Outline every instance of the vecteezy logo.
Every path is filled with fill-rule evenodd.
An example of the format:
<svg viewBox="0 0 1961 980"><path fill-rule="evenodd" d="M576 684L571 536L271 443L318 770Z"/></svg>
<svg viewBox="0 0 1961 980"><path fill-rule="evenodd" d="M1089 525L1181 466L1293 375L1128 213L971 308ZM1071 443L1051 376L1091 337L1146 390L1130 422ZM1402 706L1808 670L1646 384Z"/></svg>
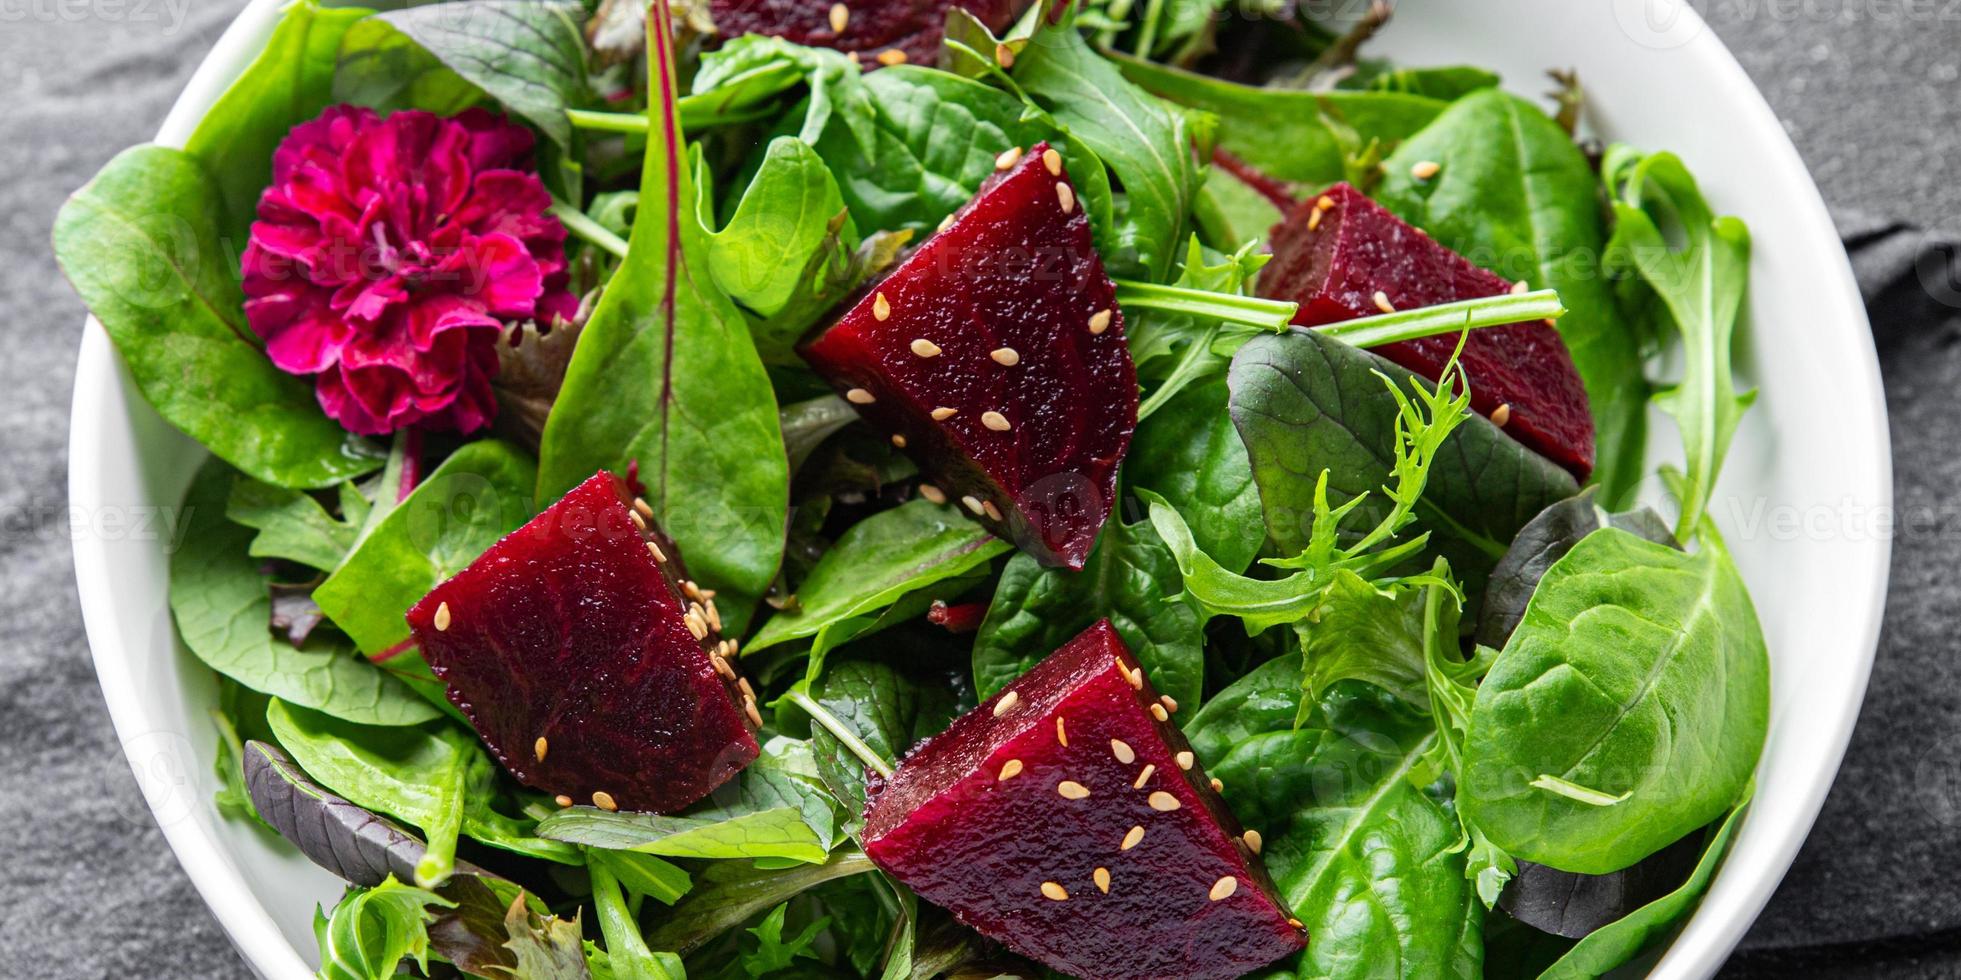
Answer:
<svg viewBox="0 0 1961 980"><path fill-rule="evenodd" d="M1642 46L1658 50L1665 50L1680 47L1695 39L1705 28L1704 22L1693 10L1687 0L1611 0L1615 18L1623 33Z"/></svg>

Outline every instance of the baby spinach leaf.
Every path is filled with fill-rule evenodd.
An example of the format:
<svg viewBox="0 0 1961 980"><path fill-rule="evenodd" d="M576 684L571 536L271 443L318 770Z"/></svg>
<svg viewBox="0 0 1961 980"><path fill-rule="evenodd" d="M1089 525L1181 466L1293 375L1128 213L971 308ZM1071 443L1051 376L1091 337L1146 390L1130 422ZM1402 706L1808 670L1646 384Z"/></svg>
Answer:
<svg viewBox="0 0 1961 980"><path fill-rule="evenodd" d="M226 504L235 476L222 462L212 460L201 469L185 499L190 524L183 544L171 558L170 610L186 647L207 666L251 689L352 722L375 725L411 725L438 717L440 713L411 689L338 642L319 636L308 649L299 648L269 630L271 604L267 580L246 550L253 537L251 530L226 520Z"/></svg>
<svg viewBox="0 0 1961 980"><path fill-rule="evenodd" d="M1211 555L1229 572L1244 572L1265 539L1260 500L1244 445L1227 411L1228 390L1222 378L1186 388L1166 402L1163 409L1138 424L1124 471L1134 487L1155 492L1192 521L1191 533L1199 548Z"/></svg>
<svg viewBox="0 0 1961 980"><path fill-rule="evenodd" d="M372 11L359 7L324 7L314 0L302 0L288 6L257 56L209 109L183 148L212 174L222 204L221 227L229 247L242 250L260 197L271 179L273 151L293 127L316 116L333 101L332 87L337 54L345 34Z"/></svg>
<svg viewBox="0 0 1961 980"><path fill-rule="evenodd" d="M571 147L573 131L565 111L591 102L583 36L578 25L584 15L579 5L528 0L465 0L461 2L416 6L375 16L420 45L446 66L537 127L560 147Z"/></svg>
<svg viewBox="0 0 1961 980"><path fill-rule="evenodd" d="M1682 498L1676 538L1684 543L1693 537L1741 416L1755 399L1755 391L1737 395L1731 364L1733 334L1748 285L1750 239L1747 227L1735 216L1715 216L1685 166L1671 153L1644 154L1616 145L1603 165L1604 177L1615 196L1616 225L1611 256L1625 257L1667 311L1655 319L1674 326L1685 352L1682 381L1655 394L1655 402L1675 419L1685 447L1687 488ZM1673 247L1662 228L1680 235L1682 245Z"/></svg>
<svg viewBox="0 0 1961 980"><path fill-rule="evenodd" d="M669 857L708 859L729 859L777 857L810 863L823 862L828 852L797 809L783 806L715 820L644 813L612 812L586 807L575 807L556 812L539 823L538 833L544 837L597 848L632 851Z"/></svg>
<svg viewBox="0 0 1961 980"><path fill-rule="evenodd" d="M848 216L838 185L824 161L810 145L796 138L780 137L770 142L760 168L741 196L725 228L709 235L708 266L716 284L730 297L767 320L789 307L803 270L819 255L827 239L836 234L845 253L857 246L858 235ZM828 227L832 219L845 214L845 222L835 233ZM798 338L788 337L780 342L785 349Z"/></svg>
<svg viewBox="0 0 1961 980"><path fill-rule="evenodd" d="M946 728L962 707L957 693L941 678L921 678L901 670L884 659L853 658L833 662L811 686L812 697L884 760L898 760L919 741ZM865 800L865 763L820 726L813 726L812 741L820 774L832 794L846 806L854 821L862 811Z"/></svg>
<svg viewBox="0 0 1961 980"><path fill-rule="evenodd" d="M650 17L650 125L639 206L628 255L612 278L581 338L542 436L537 499L552 500L599 469L623 470L635 461L658 523L675 539L699 582L737 594L721 606L733 632L742 630L744 599L759 596L772 584L782 557L788 506L788 468L774 394L741 312L711 279L708 234L700 224L696 182L675 112L676 85L666 22Z"/></svg>
<svg viewBox="0 0 1961 980"><path fill-rule="evenodd" d="M1224 783L1226 800L1244 823L1263 832L1263 856L1286 902L1314 938L1301 961L1300 975L1331 977L1402 977L1477 976L1482 956L1481 928L1484 912L1465 877L1460 828L1448 809L1409 780L1438 737L1430 721L1384 692L1353 684L1338 686L1320 705L1326 727L1291 729L1292 705L1284 727L1239 741L1209 771Z"/></svg>
<svg viewBox="0 0 1961 980"><path fill-rule="evenodd" d="M1043 568L1026 554L1016 554L1006 565L974 644L973 665L976 688L983 699L999 690L1096 621L1108 617L1158 689L1185 705L1198 705L1202 694L1203 640L1200 617L1190 604L1177 598L1183 590L1177 562L1147 523L1129 525L1113 514L1081 572Z"/></svg>
<svg viewBox="0 0 1961 980"><path fill-rule="evenodd" d="M245 321L237 268L222 222L224 190L194 156L182 151L144 144L121 153L62 207L54 229L55 254L62 268L116 346L143 396L165 420L254 478L287 487L325 487L369 471L381 463L371 445L346 433L320 410L309 381L275 368Z"/></svg>
<svg viewBox="0 0 1961 980"><path fill-rule="evenodd" d="M844 848L819 864L804 864L782 869L761 869L748 862L715 862L700 873L695 891L679 902L660 922L646 940L652 944L685 955L755 915L827 881L874 871L875 867L861 851Z"/></svg>
<svg viewBox="0 0 1961 980"><path fill-rule="evenodd" d="M428 927L436 918L435 909L452 908L456 904L431 891L405 885L391 878L372 888L351 888L337 904L330 919L317 913L314 926L322 963L318 976L322 980L386 980L395 976L403 959L411 959L426 975L430 942Z"/></svg>
<svg viewBox="0 0 1961 980"><path fill-rule="evenodd" d="M1769 669L1764 640L1742 579L1717 539L1708 535L1692 555L1609 526L1589 534L1544 574L1518 626L1478 691L1464 749L1463 802L1468 817L1500 847L1528 861L1591 875L1623 869L1719 816L1740 798L1757 763L1767 730Z"/></svg>
<svg viewBox="0 0 1961 980"><path fill-rule="evenodd" d="M936 505L921 498L872 516L852 526L818 562L798 588L798 609L774 615L743 649L751 652L816 633L853 619L873 616L905 595L945 580L961 577L1012 548L945 505Z"/></svg>
<svg viewBox="0 0 1961 980"><path fill-rule="evenodd" d="M1529 102L1495 89L1477 91L1451 104L1433 123L1406 140L1383 162L1383 180L1374 195L1380 203L1475 263L1511 280L1556 290L1568 311L1555 324L1583 381L1595 420L1597 455L1594 481L1602 485L1607 503L1619 502L1641 476L1647 389L1637 335L1619 314L1600 264L1606 242L1593 171L1566 132ZM1418 179L1411 169L1422 160L1441 165L1437 174Z"/></svg>
<svg viewBox="0 0 1961 980"><path fill-rule="evenodd" d="M1066 136L1050 121L1029 115L1024 104L1011 95L967 78L914 66L896 66L865 75L864 84L876 107L869 135L836 125L828 128L814 145L830 164L859 227L927 232L968 200L995 170L996 156L1009 147L1028 147L1043 139L1058 143L1102 249L1111 224L1111 199L1107 175L1090 150Z"/></svg>
<svg viewBox="0 0 1961 980"><path fill-rule="evenodd" d="M349 481L340 484L339 501L344 516L336 519L310 494L249 479L236 480L224 509L227 520L258 530L247 551L251 557L284 559L324 571L332 571L351 549L369 511L369 503Z"/></svg>
<svg viewBox="0 0 1961 980"><path fill-rule="evenodd" d="M405 611L436 585L464 569L496 541L528 520L535 467L527 456L502 441L482 440L465 444L440 465L414 492L375 523L337 570L314 591L314 599L325 613L370 656L387 653L387 668L410 681L441 706L449 705L440 684L435 683L417 653L395 649L409 640Z"/></svg>
<svg viewBox="0 0 1961 980"><path fill-rule="evenodd" d="M1038 31L1015 60L1013 78L1019 87L1107 166L1124 187L1126 206L1116 217L1112 235L1099 230L1098 243L1105 262L1118 272L1139 271L1154 282L1166 279L1184 236L1184 222L1203 176L1193 157L1193 131L1186 115L1167 106L1123 77L1114 65L1091 49L1069 16L1063 22ZM1088 163L1072 156L1071 176L1079 180Z"/></svg>
<svg viewBox="0 0 1961 980"><path fill-rule="evenodd" d="M1544 573L1586 536L1603 527L1614 526L1656 543L1669 544L1674 541L1671 530L1655 511L1645 507L1622 513L1610 513L1598 504L1596 487L1587 487L1577 495L1547 507L1522 528L1492 572L1479 613L1475 642L1493 648L1502 648L1515 629Z"/></svg>
<svg viewBox="0 0 1961 980"><path fill-rule="evenodd" d="M342 37L333 76L333 101L370 107L385 113L410 109L423 110L446 116L453 115L487 98L484 91L455 72L424 47L381 18L369 18L353 24Z"/></svg>
<svg viewBox="0 0 1961 980"><path fill-rule="evenodd" d="M1325 469L1327 494L1342 504L1368 492L1357 510L1364 525L1391 516L1397 493L1378 493L1398 470L1399 422L1405 415L1398 393L1428 383L1378 357L1310 330L1255 337L1235 356L1229 373L1230 411L1248 453L1270 534L1283 553L1304 552L1314 541L1317 489ZM1437 448L1411 514L1468 590L1476 592L1519 528L1551 503L1577 490L1571 475L1502 433L1485 418L1465 418Z"/></svg>
<svg viewBox="0 0 1961 980"><path fill-rule="evenodd" d="M427 848L413 871L415 882L432 888L447 879L453 870L456 842L462 831L470 766L481 754L472 736L453 725L387 728L362 728L274 700L268 710L268 721L280 744L310 776L361 807L391 815L423 830Z"/></svg>
<svg viewBox="0 0 1961 980"><path fill-rule="evenodd" d="M1214 696L1182 727L1200 761L1209 768L1221 763L1233 746L1259 735L1293 729L1302 699L1299 660L1281 655L1245 673Z"/></svg>
<svg viewBox="0 0 1961 980"><path fill-rule="evenodd" d="M871 79L855 61L832 49L799 45L778 37L752 34L733 38L714 51L703 54L689 95L678 104L683 123L692 129L702 122L741 118L800 84L807 84L810 93L803 103L804 116L794 129L794 135L812 145L835 120L866 154L872 152L872 120L877 111L876 99L869 87Z"/></svg>
<svg viewBox="0 0 1961 980"><path fill-rule="evenodd" d="M1571 980L1599 977L1633 960L1640 952L1664 938L1673 927L1688 916L1708 886L1733 837L1746 805L1738 802L1708 840L1690 877L1680 887L1614 922L1592 932L1540 975L1543 980Z"/></svg>
<svg viewBox="0 0 1961 980"><path fill-rule="evenodd" d="M1399 92L1323 92L1247 86L1117 54L1113 59L1127 78L1149 91L1174 102L1211 113L1218 119L1217 144L1268 176L1314 188L1348 178L1349 133L1390 145L1408 137L1432 122L1448 105L1444 100Z"/></svg>

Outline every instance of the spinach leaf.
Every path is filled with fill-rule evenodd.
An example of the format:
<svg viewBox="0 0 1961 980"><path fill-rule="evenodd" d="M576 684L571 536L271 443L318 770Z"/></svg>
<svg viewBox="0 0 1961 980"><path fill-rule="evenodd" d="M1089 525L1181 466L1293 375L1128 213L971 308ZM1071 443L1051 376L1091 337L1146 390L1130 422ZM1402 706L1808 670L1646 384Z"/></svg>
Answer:
<svg viewBox="0 0 1961 980"><path fill-rule="evenodd" d="M1744 811L1744 803L1738 803L1707 841L1700 859L1686 882L1676 889L1624 917L1589 934L1541 975L1542 980L1575 980L1600 976L1629 962L1643 950L1665 937L1675 925L1687 917L1707 887L1726 851Z"/></svg>
<svg viewBox="0 0 1961 980"><path fill-rule="evenodd" d="M1509 279L1556 290L1569 312L1555 323L1582 378L1595 419L1597 454L1594 481L1602 485L1607 503L1619 502L1641 477L1647 388L1637 336L1619 314L1600 264L1606 243L1593 172L1566 132L1529 102L1494 89L1475 92L1450 105L1433 123L1406 140L1383 163L1383 180L1374 195L1380 203L1472 261ZM1418 179L1411 169L1422 160L1440 164L1437 174Z"/></svg>
<svg viewBox="0 0 1961 980"><path fill-rule="evenodd" d="M1465 814L1500 847L1528 861L1591 875L1623 869L1719 816L1740 798L1756 765L1767 730L1769 666L1763 638L1744 584L1718 539L1705 533L1699 552L1690 555L1609 526L1589 534L1543 575L1526 612L1477 693L1464 750L1463 781Z"/></svg>
<svg viewBox="0 0 1961 980"><path fill-rule="evenodd" d="M1203 640L1200 617L1190 604L1177 598L1183 589L1178 564L1147 523L1129 525L1113 514L1081 572L1042 568L1028 554L1017 554L1007 563L974 644L973 667L976 686L982 698L994 693L1099 619L1108 617L1158 689L1184 705L1198 705L1202 694Z"/></svg>
<svg viewBox="0 0 1961 980"><path fill-rule="evenodd" d="M1348 177L1349 156L1357 150L1350 141L1355 137L1391 145L1421 130L1439 115L1448 103L1436 98L1393 92L1319 92L1246 86L1120 55L1113 57L1125 77L1149 91L1177 103L1211 113L1218 119L1217 144L1270 177L1317 188Z"/></svg>
<svg viewBox="0 0 1961 980"><path fill-rule="evenodd" d="M462 830L471 765L482 757L472 737L452 725L390 728L361 728L274 700L268 709L268 721L280 744L310 776L361 807L391 815L423 830L427 848L414 869L414 881L425 887L434 887L447 879L453 870L456 842Z"/></svg>
<svg viewBox="0 0 1961 980"><path fill-rule="evenodd" d="M959 76L914 66L897 66L866 74L864 84L875 105L869 138L847 127L830 126L815 145L840 182L840 189L859 227L926 233L971 198L985 179L995 173L995 157L1010 146L1028 147L1044 139L1059 144L1101 250L1107 246L1112 213L1108 177L1091 151L1039 116L1031 118L1024 104L1007 93Z"/></svg>
<svg viewBox="0 0 1961 980"><path fill-rule="evenodd" d="M1065 16L1063 22L1038 31L1014 61L1013 79L1020 88L1107 166L1124 187L1125 204L1108 233L1091 213L1103 259L1118 274L1140 274L1155 282L1166 279L1184 237L1184 222L1203 176L1193 157L1193 133L1189 118L1132 84L1111 62L1094 52L1076 28L1072 17ZM1071 154L1073 178L1089 168L1086 161Z"/></svg>
<svg viewBox="0 0 1961 980"><path fill-rule="evenodd" d="M1396 493L1376 494L1404 463L1397 452L1406 407L1399 395L1413 384L1430 385L1381 358L1310 330L1255 337L1236 354L1229 372L1230 412L1248 453L1270 534L1283 553L1303 551L1315 542L1317 489L1324 481L1328 494L1343 503L1370 493L1356 509L1363 520L1376 520L1392 514ZM1576 491L1571 475L1508 437L1484 418L1465 418L1437 448L1412 514L1467 589L1476 592L1519 528L1548 505Z"/></svg>
<svg viewBox="0 0 1961 980"><path fill-rule="evenodd" d="M1200 761L1209 768L1221 763L1233 746L1262 734L1293 730L1302 700L1300 663L1295 658L1282 656L1269 660L1243 675L1213 696L1182 728Z"/></svg>
<svg viewBox="0 0 1961 980"><path fill-rule="evenodd" d="M247 551L251 557L284 559L324 571L332 571L352 548L371 506L350 481L340 484L338 497L343 517L332 517L312 494L248 479L234 482L223 514L228 520L257 530Z"/></svg>
<svg viewBox="0 0 1961 980"><path fill-rule="evenodd" d="M1163 409L1138 424L1124 471L1134 487L1156 493L1192 521L1191 532L1199 548L1212 555L1228 572L1244 572L1266 538L1258 490L1245 449L1227 411L1228 389L1222 378L1187 388L1166 402Z"/></svg>
<svg viewBox="0 0 1961 980"><path fill-rule="evenodd" d="M275 368L245 321L237 267L222 223L224 190L194 156L182 151L144 144L121 153L62 207L54 229L55 254L62 268L116 346L143 396L165 420L254 478L288 487L326 487L378 467L378 453L365 441L349 435L319 409L310 382Z"/></svg>
<svg viewBox="0 0 1961 980"><path fill-rule="evenodd" d="M247 687L352 722L375 725L411 725L438 717L440 712L409 688L341 644L316 637L310 649L300 649L269 629L271 605L267 581L246 549L254 537L249 529L226 521L226 500L232 492L234 474L221 462L212 460L201 469L185 499L189 523L183 544L171 558L170 607L184 645L207 666Z"/></svg>
<svg viewBox="0 0 1961 980"><path fill-rule="evenodd" d="M331 919L316 913L314 929L322 963L318 976L323 980L386 980L395 976L402 960L411 958L426 975L430 942L428 927L437 917L431 908L454 908L454 903L433 892L402 884L391 878L372 888L351 888L333 911Z"/></svg>
<svg viewBox="0 0 1961 980"><path fill-rule="evenodd" d="M788 506L788 469L774 394L740 310L711 280L707 231L700 225L698 191L675 113L676 84L667 23L650 17L650 125L638 212L627 257L612 278L581 337L542 436L537 499L550 501L599 469L622 470L635 461L658 523L675 539L699 582L736 593L720 606L732 632L741 632L748 600L768 590L782 558Z"/></svg>
<svg viewBox="0 0 1961 980"><path fill-rule="evenodd" d="M539 823L540 836L596 848L626 850L669 857L707 859L780 858L809 863L823 862L828 852L797 809L788 806L766 809L717 820L646 813L612 812L586 807L575 807L556 812Z"/></svg>
<svg viewBox="0 0 1961 980"><path fill-rule="evenodd" d="M353 552L313 594L320 607L367 655L385 655L388 669L407 680L445 709L449 701L415 652L396 649L410 640L405 611L435 586L463 570L497 540L529 519L534 466L525 454L500 441L482 440L465 444L440 465L416 490L372 525Z"/></svg>
<svg viewBox="0 0 1961 980"><path fill-rule="evenodd" d="M895 666L887 660L855 657L835 661L811 686L812 699L845 725L881 759L900 760L915 743L946 728L964 707L953 686L940 677L923 677ZM832 794L846 806L854 821L862 812L865 799L865 763L822 727L813 726L812 742L820 775Z"/></svg>
<svg viewBox="0 0 1961 980"><path fill-rule="evenodd" d="M1609 513L1597 503L1596 488L1590 486L1577 495L1547 507L1522 528L1492 572L1479 613L1475 636L1477 643L1494 648L1502 647L1515 629L1544 573L1586 536L1603 527L1613 526L1655 543L1673 543L1672 531L1653 510L1645 507L1622 513Z"/></svg>
<svg viewBox="0 0 1961 980"><path fill-rule="evenodd" d="M428 111L443 116L454 115L486 98L484 91L455 72L432 53L386 21L372 17L353 24L342 37L332 79L333 101L370 107L385 113L409 109Z"/></svg>
<svg viewBox="0 0 1961 980"><path fill-rule="evenodd" d="M755 915L823 883L876 870L868 858L860 851L849 849L839 851L821 864L802 864L782 869L760 869L749 863L728 861L711 864L699 875L695 891L675 905L646 939L656 947L672 949L684 955Z"/></svg>
<svg viewBox="0 0 1961 980"><path fill-rule="evenodd" d="M1755 391L1736 395L1730 352L1739 311L1748 288L1749 230L1739 218L1714 215L1685 166L1671 153L1646 154L1616 145L1603 165L1604 177L1615 196L1616 225L1610 254L1630 263L1665 308L1654 319L1674 326L1685 351L1682 381L1657 393L1654 401L1678 423L1687 457L1687 489L1682 495L1676 538L1685 543L1693 537L1741 416L1754 400ZM1672 247L1662 228L1679 235L1682 245Z"/></svg>
<svg viewBox="0 0 1961 980"><path fill-rule="evenodd" d="M590 102L584 42L579 24L584 15L580 5L529 0L465 0L386 12L375 16L423 47L447 67L532 124L561 147L573 146L573 131L565 111Z"/></svg>
<svg viewBox="0 0 1961 980"><path fill-rule="evenodd" d="M1410 781L1438 737L1430 720L1385 693L1363 685L1341 684L1319 704L1324 727L1292 729L1293 705L1285 713L1287 725L1237 742L1209 770L1225 784L1225 797L1241 820L1264 834L1262 855L1286 902L1315 939L1301 959L1300 975L1423 977L1478 975L1482 954L1481 929L1484 911L1466 879L1459 824L1446 807Z"/></svg>
<svg viewBox="0 0 1961 980"><path fill-rule="evenodd" d="M271 36L254 59L207 112L185 145L184 151L201 162L212 177L222 207L219 218L225 241L231 248L242 249L260 197L270 180L273 151L294 126L313 118L333 102L332 87L337 53L346 32L372 12L359 7L326 8L314 0L302 0L286 7Z"/></svg>
<svg viewBox="0 0 1961 980"><path fill-rule="evenodd" d="M775 36L752 34L732 38L716 50L703 54L689 96L678 101L681 121L691 130L699 125L753 116L753 112L799 84L808 84L809 95L802 103L804 114L793 133L806 144L814 144L835 119L866 154L871 152L876 99L869 87L872 77L843 53L826 48L806 47Z"/></svg>
<svg viewBox="0 0 1961 980"><path fill-rule="evenodd" d="M948 507L918 498L854 524L823 556L798 588L798 610L779 613L770 619L744 649L751 652L828 630L856 635L871 619L903 596L947 580L961 578L1012 547Z"/></svg>
<svg viewBox="0 0 1961 980"><path fill-rule="evenodd" d="M709 235L708 267L718 288L767 321L788 307L809 263L824 256L826 240L836 235L845 253L857 246L858 234L850 221L838 184L823 160L809 144L795 138L780 137L769 142L761 167L743 192L725 228ZM767 332L781 354L799 338ZM828 225L838 215L845 215L844 223L834 233Z"/></svg>

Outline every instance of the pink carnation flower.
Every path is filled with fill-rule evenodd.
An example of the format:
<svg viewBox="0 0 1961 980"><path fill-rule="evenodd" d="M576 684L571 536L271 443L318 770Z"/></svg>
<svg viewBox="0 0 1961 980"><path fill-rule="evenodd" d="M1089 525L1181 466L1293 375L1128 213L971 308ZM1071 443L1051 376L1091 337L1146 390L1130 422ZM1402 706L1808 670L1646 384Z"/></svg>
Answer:
<svg viewBox="0 0 1961 980"><path fill-rule="evenodd" d="M407 427L473 432L488 424L497 410L490 383L498 368L497 344L505 326L528 320L570 319L578 303L566 290L565 229L548 211L552 198L527 163L533 144L531 131L477 108L448 119L412 110L381 118L369 109L338 105L292 130L273 155L273 184L263 193L242 263L247 318L276 366L293 374L315 376L317 398L325 412L355 434L382 435Z"/></svg>

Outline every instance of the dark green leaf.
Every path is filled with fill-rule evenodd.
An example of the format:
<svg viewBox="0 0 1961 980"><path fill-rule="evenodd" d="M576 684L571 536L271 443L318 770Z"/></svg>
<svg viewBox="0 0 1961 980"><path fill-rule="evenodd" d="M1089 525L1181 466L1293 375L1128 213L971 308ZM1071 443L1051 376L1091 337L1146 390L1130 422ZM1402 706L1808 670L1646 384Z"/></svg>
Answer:
<svg viewBox="0 0 1961 980"><path fill-rule="evenodd" d="M1245 448L1227 412L1228 390L1223 378L1190 387L1170 399L1163 408L1138 425L1124 471L1134 487L1155 492L1191 520L1193 539L1230 572L1244 572L1266 538L1259 496Z"/></svg>
<svg viewBox="0 0 1961 980"><path fill-rule="evenodd" d="M1706 536L1698 553L1688 554L1609 526L1588 535L1545 573L1522 620L1478 691L1464 751L1463 800L1467 816L1500 847L1526 860L1588 875L1623 869L1719 816L1741 797L1757 762L1767 729L1769 664L1763 637L1742 579L1719 542Z"/></svg>
<svg viewBox="0 0 1961 980"><path fill-rule="evenodd" d="M1475 642L1495 649L1504 646L1521 618L1542 575L1580 541L1599 528L1614 526L1656 543L1671 544L1674 540L1672 532L1658 514L1646 507L1622 513L1610 513L1597 503L1595 488L1589 487L1577 495L1549 506L1521 529L1493 571L1480 608Z"/></svg>
<svg viewBox="0 0 1961 980"><path fill-rule="evenodd" d="M281 486L325 487L369 471L381 464L378 453L321 412L309 381L275 368L245 321L234 250L241 242L225 238L223 190L196 158L182 151L144 144L121 153L62 207L54 229L55 252L61 267L117 347L139 390L164 419L249 475Z"/></svg>
<svg viewBox="0 0 1961 980"><path fill-rule="evenodd" d="M523 0L464 0L458 2L417 6L376 16L413 40L461 76L534 125L563 148L572 146L572 129L565 112L590 102L583 36L578 25L584 14L579 5Z"/></svg>
<svg viewBox="0 0 1961 980"><path fill-rule="evenodd" d="M937 678L919 678L904 672L883 659L843 659L830 665L812 686L812 697L847 726L881 758L896 761L920 740L945 728L959 712L960 702L952 686ZM819 769L828 788L855 816L863 810L865 764L823 729L814 726L813 741Z"/></svg>
<svg viewBox="0 0 1961 980"><path fill-rule="evenodd" d="M1637 335L1619 315L1600 263L1606 243L1593 171L1565 131L1530 103L1495 89L1476 92L1452 104L1435 122L1407 140L1384 161L1384 177L1375 195L1383 205L1474 262L1510 280L1556 290L1568 313L1555 322L1586 387L1596 426L1597 463L1593 479L1605 488L1607 503L1617 503L1641 476L1647 389ZM1414 163L1428 160L1442 165L1438 174L1419 180L1410 173Z"/></svg>
<svg viewBox="0 0 1961 980"><path fill-rule="evenodd" d="M685 954L757 914L826 881L875 870L873 865L861 852L846 849L835 854L822 864L799 865L788 869L762 870L743 862L716 862L699 874L696 889L673 908L647 938L652 945Z"/></svg>
<svg viewBox="0 0 1961 980"><path fill-rule="evenodd" d="M627 257L613 276L579 342L541 440L538 500L551 501L601 468L622 471L634 461L659 524L674 538L699 582L736 593L720 606L732 631L740 632L747 603L768 589L782 559L788 502L788 467L775 398L743 316L710 277L708 234L700 224L696 182L676 119L674 71L665 24L657 24L650 47L650 125L638 211Z"/></svg>
<svg viewBox="0 0 1961 980"><path fill-rule="evenodd" d="M1026 554L1017 554L1007 564L974 645L973 661L976 686L982 698L993 694L1101 618L1109 618L1157 688L1185 705L1198 705L1202 693L1203 639L1199 615L1189 604L1177 598L1183 590L1176 561L1147 523L1128 525L1113 514L1081 572L1042 568Z"/></svg>
<svg viewBox="0 0 1961 980"><path fill-rule="evenodd" d="M342 519L333 517L312 494L244 478L235 482L224 510L227 520L258 530L247 550L251 557L287 559L322 571L332 571L352 548L368 511L368 503L349 482L341 484L340 500L346 513Z"/></svg>
<svg viewBox="0 0 1961 980"><path fill-rule="evenodd" d="M308 649L300 649L270 630L271 603L267 580L247 551L253 532L226 519L226 501L232 492L234 473L215 459L202 468L185 499L189 524L182 546L171 556L171 611L185 646L209 667L251 689L352 722L375 725L411 725L438 717L440 712L411 689L330 637L316 636Z"/></svg>
<svg viewBox="0 0 1961 980"><path fill-rule="evenodd" d="M1329 497L1338 505L1364 492L1371 495L1356 509L1364 527L1388 514L1390 495L1379 491L1391 480L1400 407L1383 379L1404 390L1420 379L1378 357L1308 330L1254 338L1235 357L1229 376L1232 416L1248 452L1270 534L1284 554L1306 550L1314 523L1314 492L1322 471L1327 470ZM1430 533L1432 546L1444 555L1467 589L1476 592L1519 528L1550 504L1577 490L1570 474L1513 440L1483 418L1468 418L1451 433L1439 449L1415 512L1417 528Z"/></svg>
<svg viewBox="0 0 1961 980"><path fill-rule="evenodd" d="M383 112L417 109L450 117L486 98L486 94L412 39L381 18L369 18L353 24L342 37L332 82L333 101L371 107Z"/></svg>

